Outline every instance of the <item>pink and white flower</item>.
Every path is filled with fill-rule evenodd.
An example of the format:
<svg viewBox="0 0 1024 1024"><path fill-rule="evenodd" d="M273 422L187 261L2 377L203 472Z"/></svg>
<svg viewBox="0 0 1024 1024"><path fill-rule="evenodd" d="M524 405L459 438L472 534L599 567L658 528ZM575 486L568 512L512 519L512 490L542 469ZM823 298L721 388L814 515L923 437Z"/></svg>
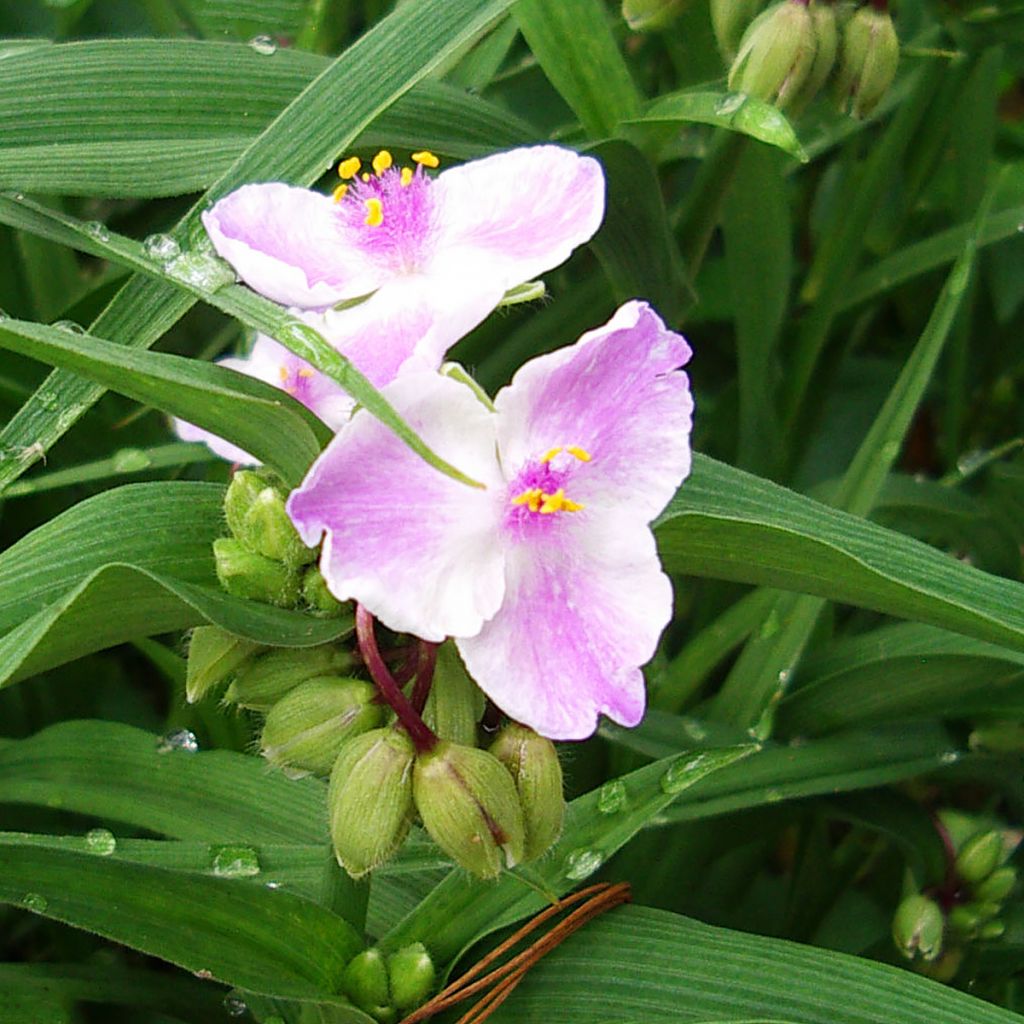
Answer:
<svg viewBox="0 0 1024 1024"><path fill-rule="evenodd" d="M324 541L321 569L336 598L357 600L389 627L435 642L454 635L469 672L505 713L553 739L580 739L593 733L601 712L627 727L640 721L646 702L641 666L651 658L672 610L671 585L660 566L650 525L689 472L692 402L684 366L692 354L684 338L670 331L645 302L625 304L606 325L584 335L576 344L527 362L488 409L463 383L434 373L405 373L383 390L391 403L437 453L486 486L474 490L432 469L368 413L357 412L319 458L288 502L289 514L307 545Z"/></svg>
<svg viewBox="0 0 1024 1024"><path fill-rule="evenodd" d="M346 181L331 196L281 183L247 184L218 202L202 218L216 250L252 289L277 302L302 309L323 310L361 298L357 305L327 313L331 342L378 386L390 381L414 355L420 365L436 370L448 349L497 307L506 291L559 264L594 234L603 219L605 187L601 164L562 147L545 145L511 150L455 167L433 177L426 171L439 163L429 152L412 155L417 168L393 166L391 154L382 150L363 174L357 157L342 161L338 171Z"/></svg>

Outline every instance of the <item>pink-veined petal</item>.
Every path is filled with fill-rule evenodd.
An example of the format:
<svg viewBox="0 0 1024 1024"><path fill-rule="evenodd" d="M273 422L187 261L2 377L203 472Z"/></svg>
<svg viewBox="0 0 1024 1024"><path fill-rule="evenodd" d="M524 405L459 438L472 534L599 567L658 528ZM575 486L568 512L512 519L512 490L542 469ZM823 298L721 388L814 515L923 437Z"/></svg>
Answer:
<svg viewBox="0 0 1024 1024"><path fill-rule="evenodd" d="M244 185L218 202L201 217L217 251L252 289L279 303L305 308L321 308L373 291L382 282L381 270L363 258L351 233L345 231L331 198L316 192L279 183Z"/></svg>
<svg viewBox="0 0 1024 1024"><path fill-rule="evenodd" d="M509 479L556 448L577 447L590 457L586 463L563 451L551 465L567 475L563 485L569 498L594 509L629 508L642 522L649 522L663 509L691 468L690 434L693 406L687 375L678 369L690 359L691 351L683 337L669 330L647 303L632 301L621 307L607 324L582 336L576 344L536 358L525 364L497 397L499 451Z"/></svg>
<svg viewBox="0 0 1024 1024"><path fill-rule="evenodd" d="M546 145L509 150L444 171L434 182L437 231L435 251L427 269L432 273L449 273L463 278L496 281L504 291L563 263L574 249L591 238L604 218L605 182L602 167L594 158L583 157L564 147Z"/></svg>
<svg viewBox="0 0 1024 1024"><path fill-rule="evenodd" d="M671 617L672 595L668 578L661 572L652 533L628 516L578 514L538 541L525 541L510 548L507 558L505 599L499 611L476 636L456 641L469 672L488 696L510 716L552 739L583 739L593 734L601 713L626 726L637 725L645 710L645 687L640 667L653 656L659 636Z"/></svg>
<svg viewBox="0 0 1024 1024"><path fill-rule="evenodd" d="M388 627L438 642L449 635L471 635L500 607L504 587L503 556L495 536L505 487L495 457L493 416L465 386L432 372L411 372L400 377L382 392L412 428L443 458L486 486L484 491L456 482L430 466L366 411L357 412L318 458L300 487L288 498L288 512L305 542L312 545L325 536L320 568L333 594L341 600L356 599Z"/></svg>

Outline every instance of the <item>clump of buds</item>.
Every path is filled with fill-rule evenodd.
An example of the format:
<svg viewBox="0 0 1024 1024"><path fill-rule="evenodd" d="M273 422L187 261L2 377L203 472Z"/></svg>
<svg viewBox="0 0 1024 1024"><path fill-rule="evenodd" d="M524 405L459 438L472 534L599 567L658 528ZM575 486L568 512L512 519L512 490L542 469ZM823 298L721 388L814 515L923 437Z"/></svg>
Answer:
<svg viewBox="0 0 1024 1024"><path fill-rule="evenodd" d="M1017 871L1006 862L1022 839L1020 834L958 811L944 810L938 816L938 824L947 852L947 876L943 883L907 895L898 906L893 921L893 940L903 955L913 961L916 969L937 980L948 981L955 975L963 959L966 945L972 942L996 940L1004 934L1005 924L999 919L1005 901L1016 885Z"/></svg>
<svg viewBox="0 0 1024 1024"><path fill-rule="evenodd" d="M425 946L418 942L404 947L387 957L378 947L370 947L352 959L347 966L342 978L342 988L353 1004L363 1010L382 1024L390 1024L398 1018L399 1012L411 1010L425 1002L434 986L436 975L434 964Z"/></svg>
<svg viewBox="0 0 1024 1024"><path fill-rule="evenodd" d="M836 102L842 112L848 111L856 118L866 117L875 109L894 80L899 60L899 42L885 0L877 0L873 4L859 8L849 19L843 27L841 49L834 91Z"/></svg>
<svg viewBox="0 0 1024 1024"><path fill-rule="evenodd" d="M225 496L224 511L231 536L214 541L214 557L218 577L224 589L235 596L287 608L301 607L318 615L333 616L342 614L343 606L331 596L318 569L313 565L318 551L303 544L285 510L287 492L280 480L267 469L254 469L235 472Z"/></svg>

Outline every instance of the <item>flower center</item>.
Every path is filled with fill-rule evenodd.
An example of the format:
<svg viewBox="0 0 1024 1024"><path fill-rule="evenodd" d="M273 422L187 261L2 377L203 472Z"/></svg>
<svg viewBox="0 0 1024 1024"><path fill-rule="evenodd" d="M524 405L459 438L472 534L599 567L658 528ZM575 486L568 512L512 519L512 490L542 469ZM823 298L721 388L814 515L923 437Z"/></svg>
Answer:
<svg viewBox="0 0 1024 1024"><path fill-rule="evenodd" d="M553 447L537 461L529 463L517 476L509 489L509 520L521 526L540 517L550 517L557 513L582 511L584 505L571 499L565 492L578 463L588 463L591 459L590 453L577 445Z"/></svg>
<svg viewBox="0 0 1024 1024"><path fill-rule="evenodd" d="M427 150L411 154L415 168L408 166L396 167L390 151L380 150L370 163L374 172L364 171L360 157L348 157L338 164L338 173L342 181L333 192L337 214L349 232L358 238L360 253L379 260L397 272L413 272L419 268L432 226L433 202L430 192L432 180L426 172L439 166L439 159Z"/></svg>
<svg viewBox="0 0 1024 1024"><path fill-rule="evenodd" d="M309 405L308 394L316 374L314 369L302 363L295 365L284 363L279 366L278 371L281 389L304 404Z"/></svg>

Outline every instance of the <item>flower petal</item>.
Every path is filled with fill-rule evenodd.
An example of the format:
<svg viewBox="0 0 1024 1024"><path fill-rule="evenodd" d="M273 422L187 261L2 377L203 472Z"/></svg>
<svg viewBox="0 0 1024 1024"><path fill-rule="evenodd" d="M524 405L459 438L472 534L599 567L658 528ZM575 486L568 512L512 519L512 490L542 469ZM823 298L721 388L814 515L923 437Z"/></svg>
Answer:
<svg viewBox="0 0 1024 1024"><path fill-rule="evenodd" d="M382 391L385 396L437 454L487 486L486 491L467 487L432 468L370 414L358 411L317 460L300 487L289 498L287 509L305 543L313 545L325 534L321 570L333 594L340 600L357 599L388 627L438 642L449 635L471 635L499 608L503 594L503 555L495 539L504 487L495 457L493 416L464 385L430 372L408 372Z"/></svg>
<svg viewBox="0 0 1024 1024"><path fill-rule="evenodd" d="M690 359L691 351L683 337L669 330L647 303L632 301L621 307L607 324L582 336L574 345L528 361L497 396L499 451L509 479L557 447L577 446L591 457L584 463L562 456L574 468L565 489L568 497L590 508L628 507L645 523L653 519L665 506L689 472L691 455L689 439L693 407L687 375L678 369Z"/></svg>
<svg viewBox="0 0 1024 1024"><path fill-rule="evenodd" d="M429 272L453 273L462 278L497 280L504 291L564 262L576 247L587 241L596 231L604 216L605 184L602 166L594 159L562 147L547 145L515 149L458 166L442 173L435 181L437 238L435 254L428 268Z"/></svg>
<svg viewBox="0 0 1024 1024"><path fill-rule="evenodd" d="M316 192L279 183L244 185L217 203L201 217L218 253L231 264L249 287L274 301L303 308L321 308L371 292L382 282L381 272L365 260L352 247L331 198Z"/></svg>
<svg viewBox="0 0 1024 1024"><path fill-rule="evenodd" d="M345 355L378 387L388 384L408 362L410 369L437 370L447 351L496 307L505 289L494 283L473 289L472 283L452 277L413 274L397 277L386 283L366 301L347 309L325 311L323 318L326 335L334 346Z"/></svg>
<svg viewBox="0 0 1024 1024"><path fill-rule="evenodd" d="M614 514L567 520L563 529L548 534L544 543L522 543L508 552L505 598L501 608L476 636L456 641L469 672L488 696L506 713L551 739L583 739L594 733L601 712L623 725L635 726L643 716L646 695L640 666L653 656L660 633L671 617L672 595L668 578L661 572L652 533L629 517Z"/></svg>

